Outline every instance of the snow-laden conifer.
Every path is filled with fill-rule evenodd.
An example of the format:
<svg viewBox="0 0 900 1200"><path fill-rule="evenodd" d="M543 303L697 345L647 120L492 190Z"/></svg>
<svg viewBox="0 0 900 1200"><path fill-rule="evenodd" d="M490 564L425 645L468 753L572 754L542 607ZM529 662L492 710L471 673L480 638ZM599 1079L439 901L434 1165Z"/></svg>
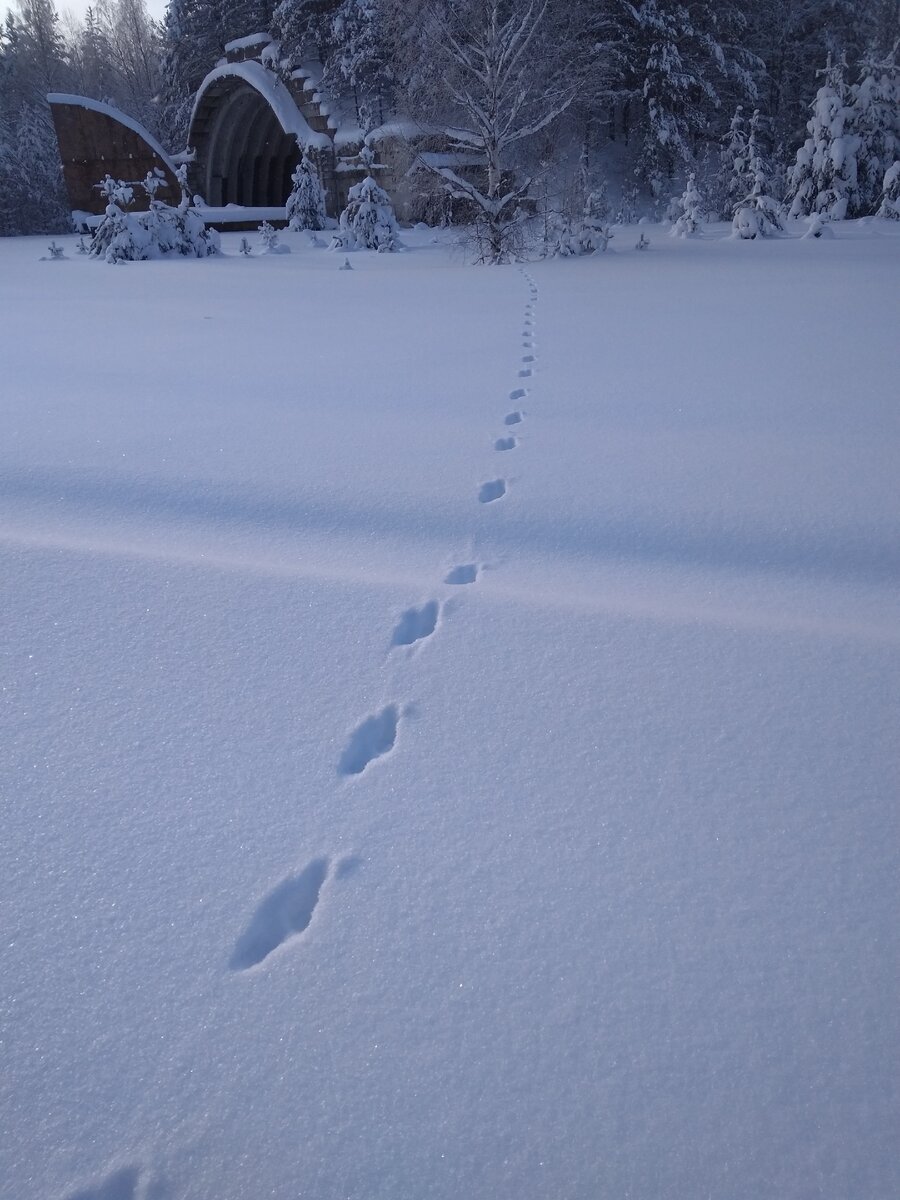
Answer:
<svg viewBox="0 0 900 1200"><path fill-rule="evenodd" d="M747 146L748 175L751 182L747 194L734 205L732 222L734 234L746 240L751 240L759 236L772 236L782 230L782 206L775 197L771 169L763 149L761 137L761 117L758 109L752 116Z"/></svg>
<svg viewBox="0 0 900 1200"><path fill-rule="evenodd" d="M862 63L860 81L851 89L853 130L860 140L857 156L858 215L869 215L878 208L885 173L900 154L900 71L894 61L879 61L871 56Z"/></svg>
<svg viewBox="0 0 900 1200"><path fill-rule="evenodd" d="M900 221L900 161L896 161L885 173L877 216Z"/></svg>
<svg viewBox="0 0 900 1200"><path fill-rule="evenodd" d="M216 231L208 230L196 210L191 207L184 174L180 172L179 181L182 185L182 201L176 208L155 199L156 193L165 182L161 174L151 172L138 186L149 199L147 211L127 211L134 199L134 186L112 179L108 174L99 187L107 202L104 217L94 234L89 249L90 255L112 263L123 261L140 261L177 254L188 257L205 257L218 252L220 241Z"/></svg>
<svg viewBox="0 0 900 1200"><path fill-rule="evenodd" d="M318 172L308 155L304 152L292 176L292 190L286 202L286 214L290 229L295 231L306 230L321 230L325 228L325 198Z"/></svg>
<svg viewBox="0 0 900 1200"><path fill-rule="evenodd" d="M797 153L796 160L788 181L789 214L793 219L816 213L833 220L841 220L851 214L858 202L857 155L862 140L852 131L853 116L842 63L835 64L830 59L823 73L823 80L812 106L812 115L807 125L808 137Z"/></svg>
<svg viewBox="0 0 900 1200"><path fill-rule="evenodd" d="M684 192L676 202L678 214L670 231L673 236L686 237L699 233L703 222L702 199L696 186L695 175L692 171L688 177Z"/></svg>
<svg viewBox="0 0 900 1200"><path fill-rule="evenodd" d="M369 173L361 182L350 188L347 205L340 215L339 222L342 247L350 249L356 248L373 249L382 252L395 250L398 245L398 225L390 198L385 190L378 185L371 173L375 165L372 151L365 147L359 156Z"/></svg>
<svg viewBox="0 0 900 1200"><path fill-rule="evenodd" d="M731 218L737 205L749 192L753 181L750 166L749 132L742 104L738 105L730 124L729 131L719 156L719 169L716 180L719 212L723 219Z"/></svg>

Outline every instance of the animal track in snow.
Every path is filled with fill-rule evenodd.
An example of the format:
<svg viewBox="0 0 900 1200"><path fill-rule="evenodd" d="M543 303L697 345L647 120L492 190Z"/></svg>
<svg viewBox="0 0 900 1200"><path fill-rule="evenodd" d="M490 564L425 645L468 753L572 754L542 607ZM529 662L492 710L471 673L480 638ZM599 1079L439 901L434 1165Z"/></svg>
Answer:
<svg viewBox="0 0 900 1200"><path fill-rule="evenodd" d="M407 646L431 636L435 631L440 609L439 603L435 600L431 600L420 608L410 608L403 613L394 631L391 645L396 646Z"/></svg>
<svg viewBox="0 0 900 1200"><path fill-rule="evenodd" d="M516 388L509 393L509 399L513 401L524 398L527 394L527 389L523 388Z"/></svg>
<svg viewBox="0 0 900 1200"><path fill-rule="evenodd" d="M518 439L515 437L512 436L508 437L502 437L497 439L494 444L495 451L508 451L513 449L516 447Z"/></svg>
<svg viewBox="0 0 900 1200"><path fill-rule="evenodd" d="M397 704L390 704L378 713L366 718L351 735L347 745L341 756L338 767L339 775L359 775L375 760L389 753L395 745L400 714Z"/></svg>
<svg viewBox="0 0 900 1200"><path fill-rule="evenodd" d="M506 493L506 482L502 479L497 479L483 483L481 486L478 495L478 499L480 503L485 504L493 502L503 497Z"/></svg>
<svg viewBox="0 0 900 1200"><path fill-rule="evenodd" d="M535 359L535 355L524 355L521 360L524 363L533 363Z"/></svg>
<svg viewBox="0 0 900 1200"><path fill-rule="evenodd" d="M237 941L229 963L230 970L245 971L260 964L286 941L303 933L308 928L318 903L321 889L328 874L329 864L327 857L311 861L299 874L284 880L262 900L245 931Z"/></svg>
<svg viewBox="0 0 900 1200"><path fill-rule="evenodd" d="M518 372L519 378L527 378L532 376L533 372L530 367L525 367Z"/></svg>
<svg viewBox="0 0 900 1200"><path fill-rule="evenodd" d="M523 418L523 415L521 411L512 411L504 419L504 424L508 426L512 426L522 422Z"/></svg>
<svg viewBox="0 0 900 1200"><path fill-rule="evenodd" d="M475 564L463 564L455 567L447 574L444 580L445 584L457 586L458 585L467 585L476 582L478 574L478 566Z"/></svg>

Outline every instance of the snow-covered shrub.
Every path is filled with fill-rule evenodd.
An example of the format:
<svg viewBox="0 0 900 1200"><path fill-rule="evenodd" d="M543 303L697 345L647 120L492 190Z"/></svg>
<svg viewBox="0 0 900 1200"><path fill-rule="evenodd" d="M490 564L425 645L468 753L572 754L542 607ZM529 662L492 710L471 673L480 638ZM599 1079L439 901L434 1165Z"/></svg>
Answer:
<svg viewBox="0 0 900 1200"><path fill-rule="evenodd" d="M279 255L290 253L290 248L279 241L278 233L272 225L267 221L263 221L258 230L263 245L262 253Z"/></svg>
<svg viewBox="0 0 900 1200"><path fill-rule="evenodd" d="M752 186L752 178L750 168L749 134L742 106L738 105L729 127L729 131L719 156L719 169L716 180L719 213L723 219L731 217L736 207L749 192Z"/></svg>
<svg viewBox="0 0 900 1200"><path fill-rule="evenodd" d="M341 248L350 249L357 248L372 249L382 252L395 250L398 245L398 226L390 198L370 174L360 182L349 189L347 205L340 215L339 222Z"/></svg>
<svg viewBox="0 0 900 1200"><path fill-rule="evenodd" d="M292 190L286 202L286 213L291 231L325 229L325 196L316 168L305 152L292 175Z"/></svg>
<svg viewBox="0 0 900 1200"><path fill-rule="evenodd" d="M788 181L788 197L791 203L789 216L796 218L818 213L839 221L853 213L858 203L857 156L862 140L851 131L852 117L842 64L832 65L830 58L824 74L824 81L815 98L811 120L807 124L808 137L797 153L796 160Z"/></svg>
<svg viewBox="0 0 900 1200"><path fill-rule="evenodd" d="M783 229L780 204L772 195L773 188L757 137L758 113L755 113L748 145L749 171L752 182L748 194L734 206L732 226L734 234L745 240L774 235Z"/></svg>
<svg viewBox="0 0 900 1200"><path fill-rule="evenodd" d="M885 173L877 216L900 221L900 161L896 161Z"/></svg>
<svg viewBox="0 0 900 1200"><path fill-rule="evenodd" d="M900 155L900 69L895 61L880 61L870 56L862 64L860 81L851 89L853 130L860 142L857 157L858 209L859 214L868 215L877 211L880 202L885 172Z"/></svg>
<svg viewBox="0 0 900 1200"><path fill-rule="evenodd" d="M835 236L830 224L830 219L827 214L813 213L807 219L808 230L803 235L801 240L816 239L830 239Z"/></svg>
<svg viewBox="0 0 900 1200"><path fill-rule="evenodd" d="M150 198L149 210L141 212L124 211L133 198L133 188L107 176L100 187L108 202L103 219L94 234L88 252L93 257L101 257L111 264L121 261L139 261L175 254L191 257L205 257L218 252L220 241L216 231L208 230L197 212L191 208L188 194L183 191L181 204L174 208L152 198L161 184L155 175L149 175L140 186Z"/></svg>
<svg viewBox="0 0 900 1200"><path fill-rule="evenodd" d="M699 232L703 221L702 210L702 199L696 187L695 176L693 172L688 177L686 188L684 192L677 202L679 210L679 214L675 220L670 232L674 236L686 237L691 236Z"/></svg>

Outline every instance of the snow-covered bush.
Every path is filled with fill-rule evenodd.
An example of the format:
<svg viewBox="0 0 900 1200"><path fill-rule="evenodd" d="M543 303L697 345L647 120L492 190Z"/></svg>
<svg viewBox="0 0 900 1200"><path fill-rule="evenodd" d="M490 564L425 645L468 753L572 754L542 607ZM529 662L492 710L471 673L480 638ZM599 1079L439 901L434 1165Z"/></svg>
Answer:
<svg viewBox="0 0 900 1200"><path fill-rule="evenodd" d="M733 233L743 239L752 240L759 236L773 236L783 229L780 203L772 196L773 188L769 172L759 141L759 113L755 111L751 124L751 130L747 145L748 171L751 183L748 193L735 204L733 211Z"/></svg>
<svg viewBox="0 0 900 1200"><path fill-rule="evenodd" d="M325 196L317 170L305 151L292 175L292 190L286 202L286 214L290 229L295 231L306 230L321 230L325 228Z"/></svg>
<svg viewBox="0 0 900 1200"><path fill-rule="evenodd" d="M879 61L871 56L862 64L860 81L851 89L853 129L860 142L857 157L858 210L860 214L868 215L877 211L881 198L884 174L900 155L900 69L894 61Z"/></svg>
<svg viewBox="0 0 900 1200"><path fill-rule="evenodd" d="M278 233L272 225L267 221L263 221L258 230L263 246L262 253L268 254L281 255L290 253L290 247L284 244L279 241Z"/></svg>
<svg viewBox="0 0 900 1200"><path fill-rule="evenodd" d="M797 153L796 160L788 181L788 197L791 202L789 215L793 218L821 214L835 220L841 220L852 214L858 203L857 156L862 140L851 131L852 116L842 63L834 66L830 59L824 73L824 81L815 98L811 120L807 124L808 137Z"/></svg>
<svg viewBox="0 0 900 1200"><path fill-rule="evenodd" d="M729 127L729 131L719 156L719 169L716 180L717 207L722 218L726 219L732 216L736 207L750 191L753 183L750 167L749 133L742 106L738 105Z"/></svg>
<svg viewBox="0 0 900 1200"><path fill-rule="evenodd" d="M900 161L896 161L885 173L879 207L876 214L881 217L900 221Z"/></svg>
<svg viewBox="0 0 900 1200"><path fill-rule="evenodd" d="M218 252L220 243L217 231L208 230L197 212L191 208L188 194L183 190L181 203L175 208L153 199L161 181L151 173L140 185L149 198L149 210L129 213L126 209L133 199L134 187L106 177L100 187L108 202L103 219L94 234L89 249L91 257L101 257L111 264L121 261L140 261L175 254L190 257L205 257Z"/></svg>
<svg viewBox="0 0 900 1200"><path fill-rule="evenodd" d="M359 183L353 186L348 193L348 202L339 219L340 236L338 240L345 249L361 248L376 250L382 252L395 250L398 245L398 226L390 198L370 174Z"/></svg>
<svg viewBox="0 0 900 1200"><path fill-rule="evenodd" d="M677 201L678 213L670 232L673 236L686 237L697 234L700 230L703 221L702 206L703 202L695 182L695 176L693 172L689 175L685 191Z"/></svg>

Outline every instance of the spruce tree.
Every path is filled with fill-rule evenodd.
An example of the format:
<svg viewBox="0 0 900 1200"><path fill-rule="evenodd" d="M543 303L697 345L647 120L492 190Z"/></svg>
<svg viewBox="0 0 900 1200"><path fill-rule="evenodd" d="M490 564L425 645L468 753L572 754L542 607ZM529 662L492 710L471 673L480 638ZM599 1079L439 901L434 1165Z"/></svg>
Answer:
<svg viewBox="0 0 900 1200"><path fill-rule="evenodd" d="M807 124L808 138L798 152L788 182L788 197L790 201L790 217L795 218L817 213L839 221L852 214L858 202L857 162L856 157L862 140L851 131L853 116L842 63L833 63L830 59L823 73L823 82L816 95L811 118Z"/></svg>
<svg viewBox="0 0 900 1200"><path fill-rule="evenodd" d="M286 202L286 213L291 231L325 229L325 198L318 172L308 155L304 152L292 176L292 190Z"/></svg>

